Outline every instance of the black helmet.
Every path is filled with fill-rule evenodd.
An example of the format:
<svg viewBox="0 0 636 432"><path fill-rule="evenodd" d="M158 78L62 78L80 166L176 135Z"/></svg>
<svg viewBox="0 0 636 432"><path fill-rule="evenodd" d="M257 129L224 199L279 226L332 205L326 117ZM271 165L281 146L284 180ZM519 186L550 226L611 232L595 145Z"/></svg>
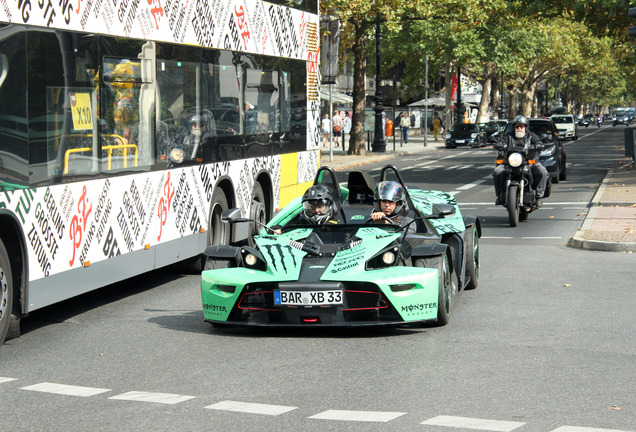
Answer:
<svg viewBox="0 0 636 432"><path fill-rule="evenodd" d="M405 204L405 194L404 187L399 183L395 181L382 181L378 186L374 194L374 201L375 209L379 211L381 210L380 201L385 200L396 202L396 207L389 217L397 215L401 212L407 212L407 207Z"/></svg>
<svg viewBox="0 0 636 432"><path fill-rule="evenodd" d="M333 195L329 188L322 184L316 184L308 189L303 196L302 200L303 208L303 214L306 219L312 223L319 225L325 224L335 214L335 208ZM324 210L320 213L316 213L315 210L324 206Z"/></svg>
<svg viewBox="0 0 636 432"><path fill-rule="evenodd" d="M527 117L523 115L517 115L513 120L512 122L513 126L517 124L522 124L526 126L527 128L529 125L529 121Z"/></svg>
<svg viewBox="0 0 636 432"><path fill-rule="evenodd" d="M203 115L195 115L190 117L189 121L190 125L196 124L201 125L207 125L208 121L207 116Z"/></svg>

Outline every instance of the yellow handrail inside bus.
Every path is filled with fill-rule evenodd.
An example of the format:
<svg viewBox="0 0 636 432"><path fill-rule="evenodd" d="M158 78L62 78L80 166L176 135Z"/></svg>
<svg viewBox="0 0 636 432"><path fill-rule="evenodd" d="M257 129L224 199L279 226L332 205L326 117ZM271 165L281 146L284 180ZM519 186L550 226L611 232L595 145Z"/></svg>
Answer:
<svg viewBox="0 0 636 432"><path fill-rule="evenodd" d="M101 149L108 151L108 170L111 170L112 162L112 156L113 150L119 149L123 150L124 159L123 160L124 168L127 168L127 154L129 148L134 150L134 166L138 167L138 147L134 144L128 144L125 138L115 134L103 134L102 137L109 137L121 142L123 144L108 145L102 146ZM92 151L92 147L84 147L82 148L70 149L65 152L64 165L64 174L68 174L69 162L69 156L74 153L78 153ZM86 137L92 137L92 135L86 135Z"/></svg>

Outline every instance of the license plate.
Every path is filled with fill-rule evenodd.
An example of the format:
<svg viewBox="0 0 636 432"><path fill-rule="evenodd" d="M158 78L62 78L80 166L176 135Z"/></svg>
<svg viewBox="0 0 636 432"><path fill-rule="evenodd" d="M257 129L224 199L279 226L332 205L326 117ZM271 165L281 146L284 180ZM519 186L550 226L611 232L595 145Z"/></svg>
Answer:
<svg viewBox="0 0 636 432"><path fill-rule="evenodd" d="M326 305L339 305L343 304L343 290L312 291L288 291L274 290L274 303L278 305L303 306Z"/></svg>
<svg viewBox="0 0 636 432"><path fill-rule="evenodd" d="M458 144L460 144L464 143L464 140L456 140L455 142Z"/></svg>

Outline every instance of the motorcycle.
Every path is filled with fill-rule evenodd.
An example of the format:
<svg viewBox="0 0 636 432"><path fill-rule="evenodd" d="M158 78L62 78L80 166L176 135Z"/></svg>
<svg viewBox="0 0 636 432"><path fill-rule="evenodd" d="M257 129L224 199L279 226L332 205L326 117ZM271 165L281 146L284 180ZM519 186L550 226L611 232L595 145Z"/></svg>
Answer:
<svg viewBox="0 0 636 432"><path fill-rule="evenodd" d="M522 146L517 146L510 148L505 148L501 146L496 146L495 149L499 150L499 154L497 158L497 164L505 166L504 167L501 195L498 197L500 204L507 208L509 219L509 223L511 227L516 227L520 221L526 220L529 214L538 208L531 166L535 163L535 159L529 159L526 149ZM551 182L548 176L544 198L549 197L551 188ZM537 150L541 150L543 146L537 146Z"/></svg>

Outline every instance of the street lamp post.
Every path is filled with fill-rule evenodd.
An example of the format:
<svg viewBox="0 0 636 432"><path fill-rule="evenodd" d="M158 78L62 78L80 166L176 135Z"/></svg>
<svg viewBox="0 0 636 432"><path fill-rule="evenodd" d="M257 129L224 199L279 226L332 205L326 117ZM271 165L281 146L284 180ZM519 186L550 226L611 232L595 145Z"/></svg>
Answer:
<svg viewBox="0 0 636 432"><path fill-rule="evenodd" d="M372 147L372 151L377 152L386 152L386 144L382 119L384 97L380 89L381 83L380 69L381 67L380 44L381 38L380 19L379 14L376 14L376 81L375 104L374 110L375 112L375 116L374 139Z"/></svg>

